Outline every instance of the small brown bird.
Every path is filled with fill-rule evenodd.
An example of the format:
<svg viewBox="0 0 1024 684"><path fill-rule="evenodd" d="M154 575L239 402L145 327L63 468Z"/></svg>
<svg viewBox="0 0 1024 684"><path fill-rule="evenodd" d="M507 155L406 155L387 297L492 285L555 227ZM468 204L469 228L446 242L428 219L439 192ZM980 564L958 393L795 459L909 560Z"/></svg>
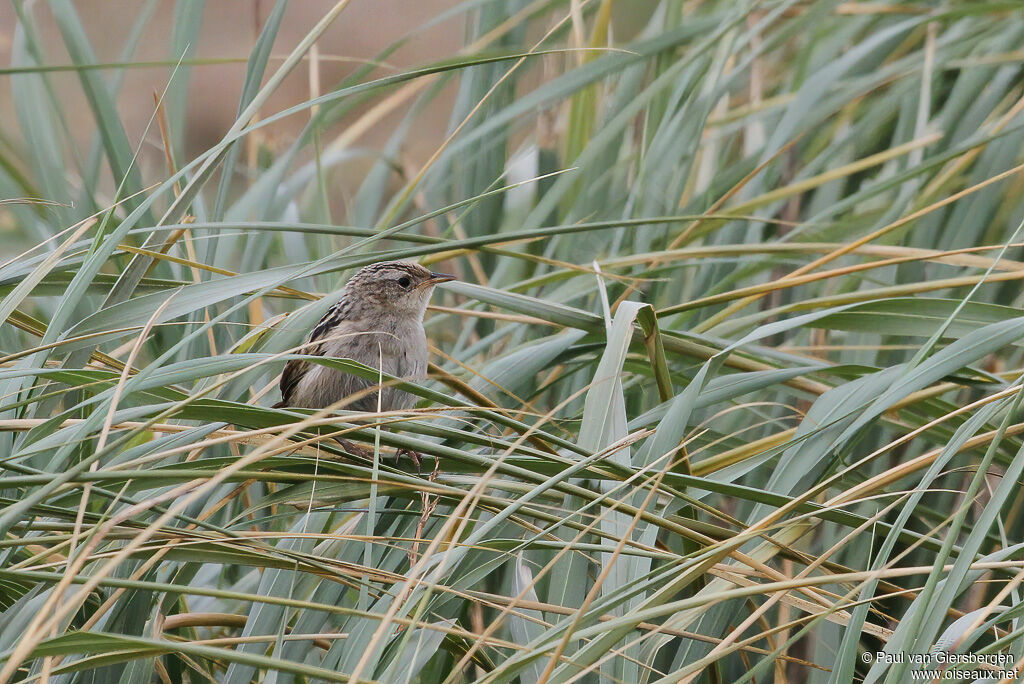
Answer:
<svg viewBox="0 0 1024 684"><path fill-rule="evenodd" d="M368 265L357 272L347 283L340 299L321 319L310 334L308 342L323 341L305 348L304 354L350 359L398 377L413 379L426 377L428 353L426 337L422 322L425 311L435 285L455 279L450 275L432 272L416 263L394 261ZM302 360L292 360L285 366L280 385L283 400L273 407L323 408L377 384L354 375ZM380 392L380 408L384 411L408 409L415 403L415 396L393 387L384 387ZM341 407L364 412L377 411L379 392L371 392ZM418 455L409 453L419 467Z"/></svg>

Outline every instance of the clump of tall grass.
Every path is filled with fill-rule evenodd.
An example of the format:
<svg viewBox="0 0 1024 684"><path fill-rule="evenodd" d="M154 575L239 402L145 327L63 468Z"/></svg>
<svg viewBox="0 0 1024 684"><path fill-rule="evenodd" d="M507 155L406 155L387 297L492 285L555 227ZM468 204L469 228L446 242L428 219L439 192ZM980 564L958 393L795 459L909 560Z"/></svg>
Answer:
<svg viewBox="0 0 1024 684"><path fill-rule="evenodd" d="M959 652L1019 656L1023 544L1021 368L1022 117L1021 16L1012 4L808 2L465 2L437 17L465 26L464 48L412 68L390 68L391 45L318 94L277 112L267 102L288 74L313 68L328 51L322 32L346 17L348 0L336 3L281 56L271 51L283 23L295 20L282 0L267 12L247 60L234 122L211 147L187 159L189 78L215 60L194 51L204 3L177 2L167 65L148 72L159 95L143 138L132 139L117 112L119 90L153 10L145 2L116 62L99 64L74 2L16 3L10 65L0 75L16 116L0 123L0 217L6 240L0 292L0 681L99 682L401 681L444 682L903 682L924 665L876 654ZM277 376L355 267L385 259L415 259L460 275L437 292L426 326L434 347L429 380L404 386L423 399L413 411L387 414L274 410ZM428 104L449 103L450 128L423 160L404 152ZM339 201L336 187L369 129L388 131L357 191ZM304 123L289 144L251 154L264 127L291 117ZM42 19L57 23L66 65L40 36ZM342 457L337 436L373 447L373 458ZM424 455L422 474L390 457L401 447ZM317 361L376 380L378 372L343 359ZM89 108L69 109L67 70ZM88 117L91 139L74 139L68 122ZM164 165L139 163L154 139Z"/></svg>

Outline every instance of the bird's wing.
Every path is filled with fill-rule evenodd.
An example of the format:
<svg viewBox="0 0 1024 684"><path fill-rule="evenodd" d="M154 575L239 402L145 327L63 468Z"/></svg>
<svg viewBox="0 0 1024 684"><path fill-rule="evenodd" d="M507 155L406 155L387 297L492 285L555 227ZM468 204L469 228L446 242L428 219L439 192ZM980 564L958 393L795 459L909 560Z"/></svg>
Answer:
<svg viewBox="0 0 1024 684"><path fill-rule="evenodd" d="M304 375L308 372L310 364L305 361L296 359L288 362L285 367L281 377L280 386L282 400L273 406L276 408L282 408L292 405L292 394Z"/></svg>
<svg viewBox="0 0 1024 684"><path fill-rule="evenodd" d="M278 408L292 405L292 394L304 376L311 368L311 364L301 359L295 359L287 363L282 374L280 385L282 400L273 407ZM330 307L310 333L307 344L314 342L322 338L331 330L340 323L344 316L345 302L343 298ZM309 355L322 355L324 350L322 345L306 346L302 352Z"/></svg>

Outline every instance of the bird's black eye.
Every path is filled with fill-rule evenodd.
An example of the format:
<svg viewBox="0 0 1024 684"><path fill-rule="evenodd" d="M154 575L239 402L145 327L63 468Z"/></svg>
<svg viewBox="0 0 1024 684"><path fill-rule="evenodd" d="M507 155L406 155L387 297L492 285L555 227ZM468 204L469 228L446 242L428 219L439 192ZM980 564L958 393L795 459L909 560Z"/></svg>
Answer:
<svg viewBox="0 0 1024 684"><path fill-rule="evenodd" d="M403 288L407 288L411 285L411 280L408 276L404 276L398 279L399 285Z"/></svg>

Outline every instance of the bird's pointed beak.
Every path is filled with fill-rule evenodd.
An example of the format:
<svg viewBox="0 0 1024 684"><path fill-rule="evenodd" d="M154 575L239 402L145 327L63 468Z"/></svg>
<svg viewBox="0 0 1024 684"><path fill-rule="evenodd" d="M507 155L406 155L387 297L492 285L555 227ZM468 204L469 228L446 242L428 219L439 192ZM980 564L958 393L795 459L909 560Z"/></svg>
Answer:
<svg viewBox="0 0 1024 684"><path fill-rule="evenodd" d="M434 285L445 282L456 280L455 276L448 274L432 272L430 274L430 278L424 281L422 285L425 286Z"/></svg>

